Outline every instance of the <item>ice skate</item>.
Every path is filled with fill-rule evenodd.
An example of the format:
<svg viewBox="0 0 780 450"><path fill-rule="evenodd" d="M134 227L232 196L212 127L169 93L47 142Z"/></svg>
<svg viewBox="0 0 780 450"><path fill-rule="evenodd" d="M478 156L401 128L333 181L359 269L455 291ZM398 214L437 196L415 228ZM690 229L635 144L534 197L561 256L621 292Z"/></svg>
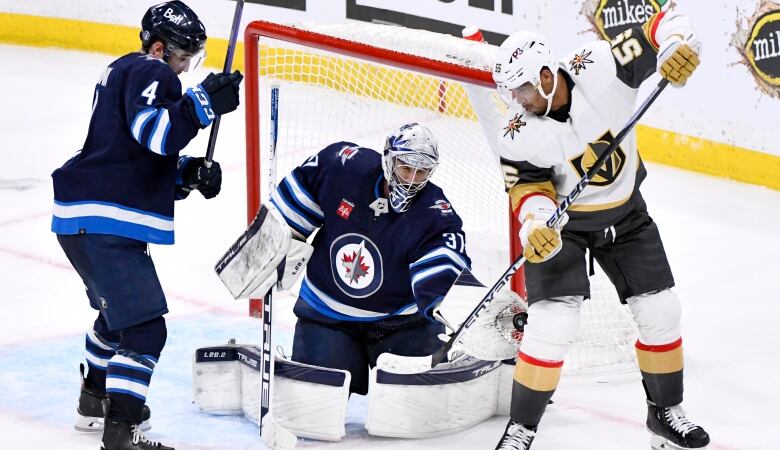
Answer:
<svg viewBox="0 0 780 450"><path fill-rule="evenodd" d="M666 408L659 407L648 400L648 415L646 425L651 434L651 446L653 450L705 449L710 441L709 435L699 426L691 422L680 405Z"/></svg>
<svg viewBox="0 0 780 450"><path fill-rule="evenodd" d="M175 450L171 447L165 446L158 442L149 440L137 425L112 419L107 419L103 434L101 450Z"/></svg>
<svg viewBox="0 0 780 450"><path fill-rule="evenodd" d="M510 419L503 435L496 448L496 450L526 450L530 449L531 444L535 437L536 429L534 428L528 428L521 424L515 422Z"/></svg>

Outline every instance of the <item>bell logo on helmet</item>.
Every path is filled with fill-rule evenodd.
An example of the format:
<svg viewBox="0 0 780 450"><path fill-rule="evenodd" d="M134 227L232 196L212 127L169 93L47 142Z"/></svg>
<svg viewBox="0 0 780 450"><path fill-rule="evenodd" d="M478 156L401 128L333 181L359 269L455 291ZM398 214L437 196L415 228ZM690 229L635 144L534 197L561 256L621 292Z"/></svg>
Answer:
<svg viewBox="0 0 780 450"><path fill-rule="evenodd" d="M184 19L184 15L183 14L177 15L174 14L174 10L172 8L168 8L165 12L163 16L169 20L169 21L174 23L179 26Z"/></svg>

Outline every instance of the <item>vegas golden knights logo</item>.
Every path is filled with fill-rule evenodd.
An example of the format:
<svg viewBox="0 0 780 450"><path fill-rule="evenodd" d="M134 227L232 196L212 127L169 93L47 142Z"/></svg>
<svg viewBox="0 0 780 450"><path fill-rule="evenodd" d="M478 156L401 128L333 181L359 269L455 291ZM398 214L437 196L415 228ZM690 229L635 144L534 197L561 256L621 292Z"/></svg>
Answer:
<svg viewBox="0 0 780 450"><path fill-rule="evenodd" d="M611 131L607 131L597 140L589 144L583 153L573 158L569 161L573 168L580 177L583 177L596 161L603 153L614 139L614 137ZM626 160L626 154L622 148L618 146L600 169L596 173L590 181L590 185L597 186L606 186L612 184L618 177L624 168Z"/></svg>
<svg viewBox="0 0 780 450"><path fill-rule="evenodd" d="M620 34L631 27L640 26L649 19L652 15L665 9L669 6L669 0L585 0L580 12L586 17L593 27L590 31L596 32L604 39L611 41Z"/></svg>
<svg viewBox="0 0 780 450"><path fill-rule="evenodd" d="M742 57L742 62L748 69L755 79L758 89L772 97L780 98L780 5L769 0L762 0L757 10L752 17L738 19L738 29L732 37L732 44Z"/></svg>

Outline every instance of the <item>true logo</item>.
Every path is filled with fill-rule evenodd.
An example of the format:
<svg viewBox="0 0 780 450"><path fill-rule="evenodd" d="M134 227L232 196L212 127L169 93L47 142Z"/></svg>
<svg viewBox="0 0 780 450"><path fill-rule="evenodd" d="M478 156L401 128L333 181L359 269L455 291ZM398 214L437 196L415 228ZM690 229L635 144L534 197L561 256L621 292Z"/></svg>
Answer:
<svg viewBox="0 0 780 450"><path fill-rule="evenodd" d="M755 78L758 89L771 97L780 98L780 5L769 0L762 0L756 12L752 17L738 19L738 29L732 38L732 44L742 56L744 64Z"/></svg>
<svg viewBox="0 0 780 450"><path fill-rule="evenodd" d="M630 28L644 23L654 14L661 11L668 6L670 0L585 0L580 12L589 20L593 27L592 31L596 32L610 42L621 33Z"/></svg>
<svg viewBox="0 0 780 450"><path fill-rule="evenodd" d="M589 143L585 151L581 154L571 159L570 163L574 170L580 177L584 177L588 170L594 165L596 161L614 139L612 132L607 130L600 138L593 142ZM626 154L622 148L618 146L611 155L590 180L590 185L597 186L606 186L612 184L618 177L624 168L626 160Z"/></svg>

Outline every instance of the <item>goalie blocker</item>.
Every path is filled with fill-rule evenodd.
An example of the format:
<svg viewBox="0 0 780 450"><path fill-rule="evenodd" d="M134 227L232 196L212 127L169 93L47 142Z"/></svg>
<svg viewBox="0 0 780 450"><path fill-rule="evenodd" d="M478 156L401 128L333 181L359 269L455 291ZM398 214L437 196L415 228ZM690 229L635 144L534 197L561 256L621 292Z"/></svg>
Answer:
<svg viewBox="0 0 780 450"><path fill-rule="evenodd" d="M374 368L371 372L366 428L371 435L407 438L422 438L457 432L477 424L495 414L508 415L508 394L511 390L513 366L467 357L455 362L443 364L433 371L412 375L401 375L385 372ZM345 434L345 419L349 393L350 373L346 371L303 364L276 357L274 375L273 420L276 435L291 433L295 436L328 441L339 441ZM197 349L193 358L193 401L202 412L217 415L244 415L251 421L257 424L260 409L261 363L261 350L254 346L225 345ZM264 422L264 436L268 423L267 418Z"/></svg>
<svg viewBox="0 0 780 450"><path fill-rule="evenodd" d="M262 205L260 209L250 225L216 264L215 271L235 299L244 298L261 298L276 284L283 290L291 288L303 272L314 248L305 242L304 238L290 228L275 207Z"/></svg>

